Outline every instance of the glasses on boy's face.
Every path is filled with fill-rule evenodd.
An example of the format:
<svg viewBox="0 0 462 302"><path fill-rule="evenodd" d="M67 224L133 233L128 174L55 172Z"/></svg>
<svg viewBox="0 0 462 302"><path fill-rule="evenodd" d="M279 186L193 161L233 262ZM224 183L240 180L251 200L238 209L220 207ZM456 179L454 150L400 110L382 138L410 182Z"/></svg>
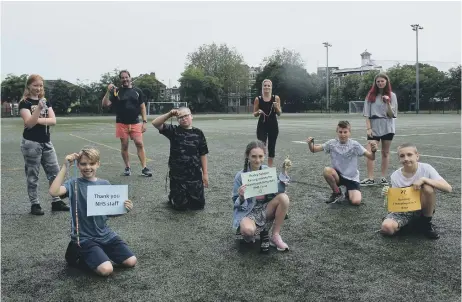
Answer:
<svg viewBox="0 0 462 302"><path fill-rule="evenodd" d="M176 119L181 120L187 118L189 115L190 117L190 114L186 114L184 115L176 117L178 118Z"/></svg>

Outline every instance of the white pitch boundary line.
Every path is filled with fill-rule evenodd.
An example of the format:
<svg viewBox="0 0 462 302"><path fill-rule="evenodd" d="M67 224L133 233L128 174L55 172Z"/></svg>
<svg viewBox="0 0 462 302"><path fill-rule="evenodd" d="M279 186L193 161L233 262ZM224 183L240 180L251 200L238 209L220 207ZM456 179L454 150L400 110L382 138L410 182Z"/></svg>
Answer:
<svg viewBox="0 0 462 302"><path fill-rule="evenodd" d="M444 145L426 144L420 143L417 145L421 146L419 145L431 146L435 146L445 148L458 148L460 149L461 148L460 144L459 146L452 146Z"/></svg>
<svg viewBox="0 0 462 302"><path fill-rule="evenodd" d="M399 135L395 135L396 137L400 137L417 136L423 136L436 135L440 135L455 134L459 134L462 132L449 132L445 133L425 133L413 134Z"/></svg>
<svg viewBox="0 0 462 302"><path fill-rule="evenodd" d="M435 146L443 148L459 148L460 150L461 146L460 145L458 146L445 145L441 145L437 144L438 145L432 144L430 144L418 143L419 146L423 145L424 146ZM359 141L366 141L368 140L364 137L359 137L361 138L351 138L351 139Z"/></svg>
<svg viewBox="0 0 462 302"><path fill-rule="evenodd" d="M461 160L461 158L449 157L443 156L427 155L423 154L419 154L420 156L425 157L440 158L444 159L448 159ZM306 141L292 141L293 143L302 144L307 144ZM394 151L390 151L390 153L392 153L396 154L398 152ZM376 151L378 152L382 151L380 149Z"/></svg>
<svg viewBox="0 0 462 302"><path fill-rule="evenodd" d="M114 148L114 147L91 140L88 139L74 134L68 134L71 136L76 137L89 142L103 146L113 150L120 151L120 149ZM146 161L149 162L154 161L146 156ZM129 154L133 156L137 156L137 154L134 154L130 152L128 152Z"/></svg>

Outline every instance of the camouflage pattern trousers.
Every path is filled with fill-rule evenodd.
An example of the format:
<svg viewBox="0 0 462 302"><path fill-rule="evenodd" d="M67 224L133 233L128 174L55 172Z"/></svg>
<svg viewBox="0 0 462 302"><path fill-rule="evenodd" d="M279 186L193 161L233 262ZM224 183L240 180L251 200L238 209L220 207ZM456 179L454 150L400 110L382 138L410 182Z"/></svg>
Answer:
<svg viewBox="0 0 462 302"><path fill-rule="evenodd" d="M174 209L180 210L184 210L188 209L193 210L200 210L204 208L205 204L204 187L202 179L198 180L180 180L170 176L170 186L169 201Z"/></svg>
<svg viewBox="0 0 462 302"><path fill-rule="evenodd" d="M31 204L39 204L38 195L38 178L40 170L40 166L42 165L50 185L57 175L59 171L59 167L55 150L51 142L45 143L40 143L22 138L21 144L21 151L24 157L27 188L28 193ZM59 201L60 197L54 197L52 201Z"/></svg>

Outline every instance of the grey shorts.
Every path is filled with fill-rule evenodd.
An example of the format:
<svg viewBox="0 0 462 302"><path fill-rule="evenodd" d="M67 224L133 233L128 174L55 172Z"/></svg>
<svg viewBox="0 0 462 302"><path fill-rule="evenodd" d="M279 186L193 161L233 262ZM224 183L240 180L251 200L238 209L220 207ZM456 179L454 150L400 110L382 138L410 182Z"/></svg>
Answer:
<svg viewBox="0 0 462 302"><path fill-rule="evenodd" d="M419 218L421 215L421 210L417 210L419 211L405 212L392 212L388 213L386 217L383 219L391 219L397 222L398 224L399 229L411 223L415 220Z"/></svg>

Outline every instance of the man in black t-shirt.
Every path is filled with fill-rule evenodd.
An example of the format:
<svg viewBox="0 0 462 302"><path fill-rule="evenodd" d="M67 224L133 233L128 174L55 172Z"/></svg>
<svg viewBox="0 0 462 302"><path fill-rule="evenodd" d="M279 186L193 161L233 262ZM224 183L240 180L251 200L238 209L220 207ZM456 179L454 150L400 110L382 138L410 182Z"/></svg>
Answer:
<svg viewBox="0 0 462 302"><path fill-rule="evenodd" d="M125 165L124 175L127 176L131 175L131 170L129 160L128 145L129 147L129 137L133 140L136 146L138 156L142 166L142 175L150 177L152 173L146 166L146 157L144 147L142 134L146 131L146 110L143 93L140 89L132 86L130 74L128 71L124 70L118 74L123 86L119 89L112 84L109 84L108 89L102 101L102 106L113 106L116 113L116 137L121 139L121 152ZM139 118L140 112L142 116L142 123L140 123Z"/></svg>
<svg viewBox="0 0 462 302"><path fill-rule="evenodd" d="M198 128L192 127L192 115L188 108L183 107L177 110L175 109L167 113L156 118L152 123L159 131L162 134L170 140L169 174L170 182L170 188L169 201L174 208L180 210L190 209L195 210L203 209L205 205L204 190L204 186L208 188L208 180L207 159L208 149L206 139L202 131ZM171 125L164 123L170 118L174 116L178 118L179 125Z"/></svg>

